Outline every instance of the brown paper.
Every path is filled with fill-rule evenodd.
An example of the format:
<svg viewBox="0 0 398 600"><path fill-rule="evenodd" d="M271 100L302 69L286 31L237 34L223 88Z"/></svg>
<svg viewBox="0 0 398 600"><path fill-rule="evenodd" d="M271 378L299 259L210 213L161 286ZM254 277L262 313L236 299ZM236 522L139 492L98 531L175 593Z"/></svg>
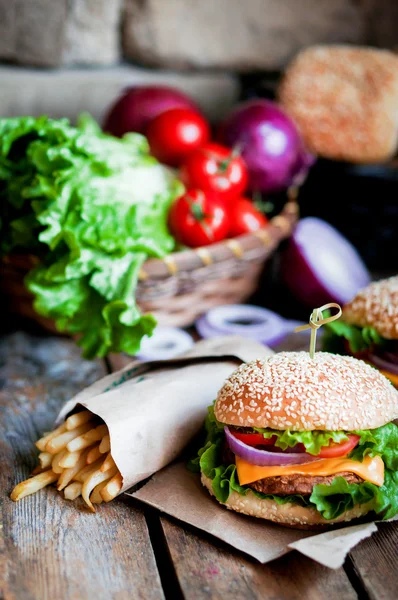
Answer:
<svg viewBox="0 0 398 600"><path fill-rule="evenodd" d="M78 394L64 406L57 419L58 423L75 409L85 407L104 420L109 430L112 456L123 478L123 491L161 469L175 459L187 444L202 427L208 405L212 403L225 380L241 363L272 354L271 350L260 344L248 339L232 336L223 338L204 340L176 359L141 363L135 361L123 369L104 378Z"/></svg>
<svg viewBox="0 0 398 600"><path fill-rule="evenodd" d="M319 534L301 530L290 529L264 520L253 518L230 511L218 504L201 484L199 475L188 471L184 463L179 462L164 469L152 477L150 481L138 491L129 495L161 511L210 534L263 563L266 563L289 552L294 549L327 567L335 569L341 567L347 554L354 546L377 530L377 522L369 522L329 531Z"/></svg>
<svg viewBox="0 0 398 600"><path fill-rule="evenodd" d="M227 510L219 505L201 484L199 475L188 471L184 463L179 462L164 469L152 477L152 479L138 491L129 495L182 521L205 531L262 562L265 563L283 555L290 551L289 544L309 535L305 532L286 528L265 521L247 517L238 513Z"/></svg>

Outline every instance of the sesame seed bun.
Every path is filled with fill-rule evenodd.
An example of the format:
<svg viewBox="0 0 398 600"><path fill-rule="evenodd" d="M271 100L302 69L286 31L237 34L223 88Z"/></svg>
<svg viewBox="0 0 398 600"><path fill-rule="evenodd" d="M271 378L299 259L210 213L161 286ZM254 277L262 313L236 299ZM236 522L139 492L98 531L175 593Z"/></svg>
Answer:
<svg viewBox="0 0 398 600"><path fill-rule="evenodd" d="M310 507L304 507L290 503L283 504L281 505L270 499L261 499L257 497L249 490L245 496L233 491L231 493L226 503L221 503L222 505L231 510L250 516L264 519L272 521L288 527L299 529L324 529L328 527L362 517L371 511L366 504L362 505L358 505L345 512L336 519L328 520L324 519L320 513L314 508ZM201 479L202 483L213 497L212 481L201 472Z"/></svg>
<svg viewBox="0 0 398 600"><path fill-rule="evenodd" d="M344 306L343 313L343 318L347 323L361 327L369 326L374 327L381 336L387 339L398 339L398 275L390 278L382 280L372 283L360 291L351 302Z"/></svg>
<svg viewBox="0 0 398 600"><path fill-rule="evenodd" d="M295 121L309 150L314 153L327 158L361 163L386 161L394 155L398 140L397 128L398 124L398 58L393 52L370 48L339 45L329 46L313 46L300 52L287 69L279 91L279 98L282 105Z"/></svg>
<svg viewBox="0 0 398 600"><path fill-rule="evenodd" d="M307 352L281 352L268 358L241 365L226 381L218 395L214 410L216 418L222 423L234 426L268 428L283 430L343 430L348 431L377 428L398 417L398 392L388 380L378 371L364 362L349 356L340 356L324 352L317 352L312 360Z"/></svg>

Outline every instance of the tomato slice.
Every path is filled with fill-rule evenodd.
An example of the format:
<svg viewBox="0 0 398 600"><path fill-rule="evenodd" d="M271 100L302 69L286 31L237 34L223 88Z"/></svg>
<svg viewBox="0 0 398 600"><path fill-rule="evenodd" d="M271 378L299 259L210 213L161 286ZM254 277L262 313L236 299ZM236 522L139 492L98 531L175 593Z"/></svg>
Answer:
<svg viewBox="0 0 398 600"><path fill-rule="evenodd" d="M274 445L276 439L276 435L269 439L265 438L261 433L252 432L254 433L246 433L230 429L231 433L235 437L239 440L250 446L265 446Z"/></svg>
<svg viewBox="0 0 398 600"><path fill-rule="evenodd" d="M318 456L321 458L328 458L344 456L348 454L359 442L360 436L353 434L349 434L348 437L349 439L340 443L333 443L328 446L323 447L320 452Z"/></svg>

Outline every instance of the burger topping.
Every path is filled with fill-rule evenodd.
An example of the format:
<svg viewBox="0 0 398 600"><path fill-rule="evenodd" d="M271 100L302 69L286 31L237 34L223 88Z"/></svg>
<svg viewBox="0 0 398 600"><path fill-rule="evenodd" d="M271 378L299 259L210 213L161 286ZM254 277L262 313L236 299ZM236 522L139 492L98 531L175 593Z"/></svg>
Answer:
<svg viewBox="0 0 398 600"><path fill-rule="evenodd" d="M255 466L236 456L228 447L223 423L218 420L214 411L214 406L210 406L205 426L206 437L196 456L190 461L189 469L202 472L211 482L213 493L219 502L225 503L233 492L244 496L250 493L260 499L270 499L278 504L292 503L296 505L313 507L326 519L335 519L351 508L365 504L383 519L389 519L398 513L398 426L391 422L375 428L339 432L306 430L302 431L266 429L272 433L271 438L279 433L278 443L288 439L296 453L298 443L304 443L309 454L309 444L314 443L313 451L324 435L328 435L327 442L320 443L320 447L339 443L335 436L342 433L344 437L339 442L346 442L352 434L360 437L359 442L346 457L322 458L309 463L290 465ZM229 428L240 433L261 433L255 424L249 427L233 423ZM385 395L377 394L378 410L385 406ZM274 446L261 446L265 451L282 450L273 439ZM276 486L278 492L272 493L270 486ZM304 493L312 487L311 495ZM289 444L285 451L287 455L290 451ZM250 474L249 480L243 478ZM368 392L365 396L369 400Z"/></svg>
<svg viewBox="0 0 398 600"><path fill-rule="evenodd" d="M269 477L249 484L249 487L263 494L270 495L276 495L280 496L293 495L310 496L315 485L323 484L330 485L337 475L321 476L312 476L296 474L273 477ZM363 483L363 479L357 475L348 471L337 474L342 477L350 484L356 484Z"/></svg>
<svg viewBox="0 0 398 600"><path fill-rule="evenodd" d="M246 460L253 465L295 465L303 463L307 463L318 460L317 458L305 452L300 451L296 452L280 452L275 446L271 446L272 451L265 450L248 445L238 439L231 433L230 429L226 426L224 430L227 442L231 450L236 456Z"/></svg>
<svg viewBox="0 0 398 600"><path fill-rule="evenodd" d="M382 486L384 482L384 464L382 459L378 456L371 457L366 455L362 462L357 461L346 458L322 459L307 464L284 466L258 466L250 463L238 456L235 457L237 473L240 485L244 485L270 477L279 477L289 475L320 476L327 476L339 474L347 472L356 474L364 480L368 481L378 486Z"/></svg>
<svg viewBox="0 0 398 600"><path fill-rule="evenodd" d="M322 458L341 456L348 454L359 442L361 436L354 434L349 434L343 431L320 431L316 430L312 431L280 431L269 429L263 429L237 428L229 427L230 433L236 438L248 446L260 447L267 446L274 446L285 451L302 452L307 452L312 455Z"/></svg>

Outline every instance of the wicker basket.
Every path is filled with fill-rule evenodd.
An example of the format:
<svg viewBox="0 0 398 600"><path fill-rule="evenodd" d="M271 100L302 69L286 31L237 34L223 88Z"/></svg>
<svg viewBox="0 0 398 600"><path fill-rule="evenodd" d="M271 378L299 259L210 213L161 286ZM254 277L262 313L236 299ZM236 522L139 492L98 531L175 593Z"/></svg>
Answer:
<svg viewBox="0 0 398 600"><path fill-rule="evenodd" d="M242 236L205 247L173 253L161 259L148 259L141 271L136 294L138 304L142 312L154 314L160 325L184 327L192 325L198 316L212 307L224 304L240 303L248 298L255 290L265 261L279 245L280 241L289 236L298 218L298 206L292 188L289 192L290 198L279 215L275 216L266 227L255 233ZM51 331L55 331L54 323L35 313L32 304L32 297L23 284L23 279L26 274L38 261L35 257L23 255L10 255L2 260L0 280L0 286L11 311L33 319Z"/></svg>

